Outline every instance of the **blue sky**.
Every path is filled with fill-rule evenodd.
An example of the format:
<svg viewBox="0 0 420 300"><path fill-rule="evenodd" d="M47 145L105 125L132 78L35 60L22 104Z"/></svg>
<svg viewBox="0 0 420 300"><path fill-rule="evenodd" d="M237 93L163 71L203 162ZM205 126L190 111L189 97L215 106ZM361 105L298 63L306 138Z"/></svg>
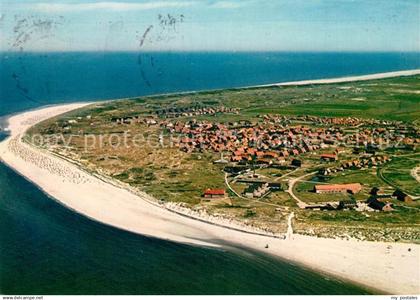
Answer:
<svg viewBox="0 0 420 300"><path fill-rule="evenodd" d="M0 49L14 51L113 51L124 50L165 51L169 50L220 51L361 51L420 51L420 0L237 0L191 0L119 1L115 0L103 1L38 1L32 0L10 1L0 0Z"/></svg>

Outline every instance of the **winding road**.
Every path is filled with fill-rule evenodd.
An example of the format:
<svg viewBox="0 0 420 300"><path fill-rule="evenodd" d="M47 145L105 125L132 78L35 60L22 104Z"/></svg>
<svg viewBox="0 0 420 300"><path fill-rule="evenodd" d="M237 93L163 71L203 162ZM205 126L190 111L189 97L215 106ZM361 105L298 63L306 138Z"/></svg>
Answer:
<svg viewBox="0 0 420 300"><path fill-rule="evenodd" d="M420 184L420 166L416 166L418 167L413 168L410 173L411 173L411 176L415 178L417 182L419 182Z"/></svg>
<svg viewBox="0 0 420 300"><path fill-rule="evenodd" d="M299 177L291 179L289 179L289 186L286 192L290 194L290 195L297 203L298 207L304 209L308 204L303 201L295 195L293 189L295 184L305 178L309 176L314 175L318 172L316 171L311 173L305 174Z"/></svg>

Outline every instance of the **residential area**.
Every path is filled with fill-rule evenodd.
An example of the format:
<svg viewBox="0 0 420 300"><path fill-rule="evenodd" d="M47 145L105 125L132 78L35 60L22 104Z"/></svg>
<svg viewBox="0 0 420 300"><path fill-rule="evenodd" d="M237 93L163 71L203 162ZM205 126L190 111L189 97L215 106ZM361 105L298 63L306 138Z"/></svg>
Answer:
<svg viewBox="0 0 420 300"><path fill-rule="evenodd" d="M362 180L346 183L328 184L328 176L340 177L340 173L351 172L355 170L374 170L393 159L389 149L403 151L415 151L420 143L420 131L413 126L400 121L384 121L349 117L339 118L304 116L299 117L275 115L263 115L253 120L243 120L231 122L214 122L207 120L196 120L194 116L208 114L214 116L218 113L237 114L240 109L227 109L223 107L197 109L188 107L180 109L164 109L146 117L137 117L112 119L120 124L137 124L142 123L159 131L162 139L166 139L165 145L176 148L185 153L203 153L208 152L221 156L212 163L222 165L226 181L215 188L207 187L202 194L204 201L233 197L248 199L263 199L271 193L286 192L299 199L300 208L317 210L348 209L392 211L393 204L389 200L396 199L407 202L417 199L418 195L410 195L398 188L387 194L367 193L363 196L358 195L362 190L379 189L366 183ZM313 187L304 192L322 195L322 200L314 201L314 197L298 196L293 190L300 182L313 183ZM315 172L312 177L296 181L290 184L293 172L303 173L307 170ZM270 175L265 174L268 170L277 170Z"/></svg>

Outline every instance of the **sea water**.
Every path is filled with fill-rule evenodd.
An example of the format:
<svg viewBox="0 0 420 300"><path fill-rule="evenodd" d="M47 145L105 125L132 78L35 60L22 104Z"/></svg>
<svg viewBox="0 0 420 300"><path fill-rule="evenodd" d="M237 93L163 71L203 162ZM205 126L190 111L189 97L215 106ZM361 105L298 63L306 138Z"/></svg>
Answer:
<svg viewBox="0 0 420 300"><path fill-rule="evenodd" d="M137 53L133 52L119 53L84 53L72 52L70 53L0 53L0 116L47 104L91 100L122 98L143 95L188 91L226 88L310 79L331 78L352 75L359 75L420 68L420 53L289 53L285 52L241 53L227 53L223 52L205 53L196 52L190 53L177 52L173 53Z"/></svg>

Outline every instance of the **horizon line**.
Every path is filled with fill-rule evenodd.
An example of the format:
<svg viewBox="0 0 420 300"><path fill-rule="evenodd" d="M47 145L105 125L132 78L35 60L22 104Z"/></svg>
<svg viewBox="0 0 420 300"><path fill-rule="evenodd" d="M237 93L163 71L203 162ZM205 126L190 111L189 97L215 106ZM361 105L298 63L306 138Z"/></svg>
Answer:
<svg viewBox="0 0 420 300"><path fill-rule="evenodd" d="M128 50L120 49L122 50L98 50L82 49L80 50L29 50L25 51L17 50L0 50L0 53L69 53L166 53L170 52L175 53L186 53L184 52L192 53L196 52L219 53L287 53L412 53L416 53L420 54L420 50L270 50L256 50L252 49L246 50L236 50L222 49L218 50L214 49L205 49L199 50L195 49L163 50L136 50L132 49Z"/></svg>

